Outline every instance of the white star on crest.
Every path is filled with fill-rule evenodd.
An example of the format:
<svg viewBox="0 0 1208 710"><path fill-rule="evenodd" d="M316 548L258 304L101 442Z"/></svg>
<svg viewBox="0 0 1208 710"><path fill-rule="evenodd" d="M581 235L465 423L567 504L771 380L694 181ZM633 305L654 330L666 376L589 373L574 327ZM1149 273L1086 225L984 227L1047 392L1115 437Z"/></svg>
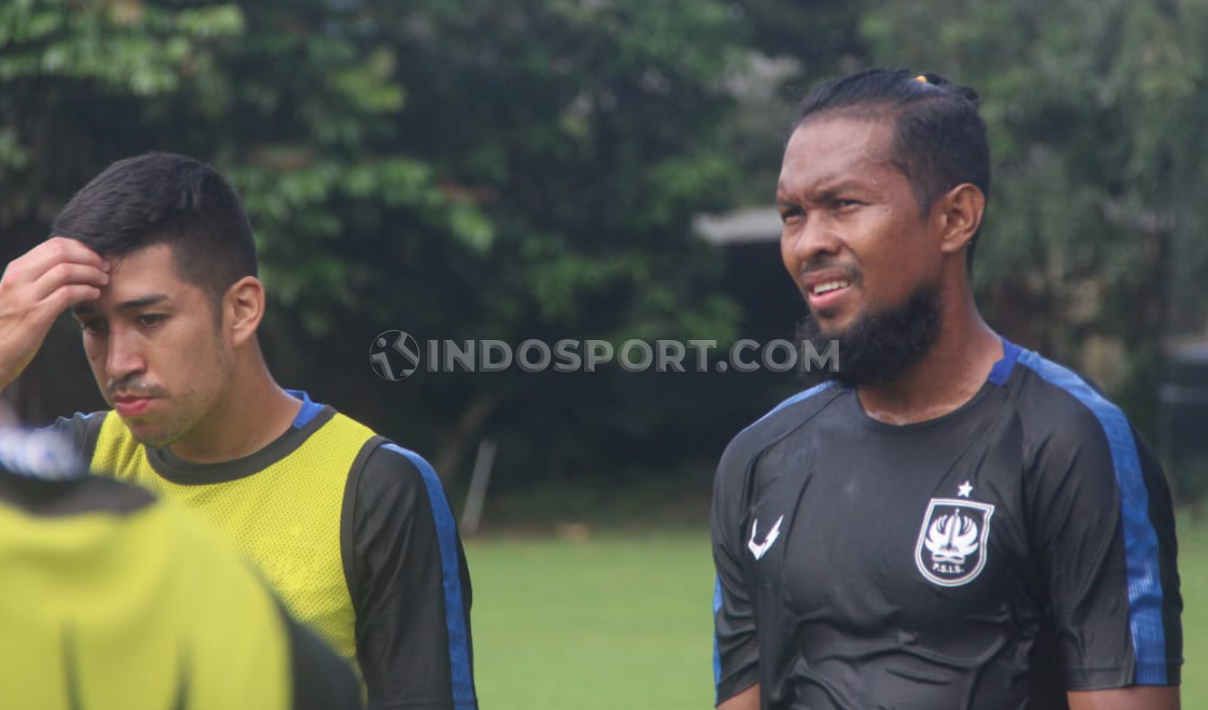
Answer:
<svg viewBox="0 0 1208 710"><path fill-rule="evenodd" d="M969 481L966 481L958 486L958 496L968 498L970 497L973 487Z"/></svg>

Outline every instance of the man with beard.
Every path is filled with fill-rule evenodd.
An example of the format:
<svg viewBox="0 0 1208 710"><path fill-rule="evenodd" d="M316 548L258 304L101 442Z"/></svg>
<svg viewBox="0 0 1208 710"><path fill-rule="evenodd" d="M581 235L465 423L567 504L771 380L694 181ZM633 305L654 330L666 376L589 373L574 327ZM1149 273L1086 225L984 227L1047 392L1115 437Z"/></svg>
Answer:
<svg viewBox="0 0 1208 710"><path fill-rule="evenodd" d="M426 460L299 390L280 388L267 367L257 335L266 305L251 228L237 193L214 168L182 155L152 153L116 162L78 191L56 218L50 239L8 264L0 281L0 388L7 387L36 353L55 318L68 308L81 328L84 350L99 388L113 409L59 420L55 427L68 435L93 471L142 485L194 508L222 529L261 570L290 610L359 667L371 707L472 710L476 707L470 646L470 582L452 514L436 474Z"/></svg>
<svg viewBox="0 0 1208 710"><path fill-rule="evenodd" d="M821 85L807 97L785 150L776 198L783 221L782 260L809 305L808 336L838 341L839 367L830 380L788 399L735 437L721 458L715 485L712 527L717 580L714 599L716 702L725 710L769 708L934 710L1067 707L1075 709L1177 709L1181 654L1180 599L1170 495L1158 466L1121 411L1076 374L998 336L981 318L972 295L969 264L989 192L989 152L975 92L935 76L873 69Z"/></svg>

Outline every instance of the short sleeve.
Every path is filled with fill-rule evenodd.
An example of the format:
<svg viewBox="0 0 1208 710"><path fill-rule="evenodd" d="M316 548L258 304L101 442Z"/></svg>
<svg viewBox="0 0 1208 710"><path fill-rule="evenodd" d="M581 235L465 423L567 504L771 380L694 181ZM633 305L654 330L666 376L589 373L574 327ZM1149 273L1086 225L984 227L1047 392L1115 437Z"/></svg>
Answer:
<svg viewBox="0 0 1208 710"><path fill-rule="evenodd" d="M711 512L712 551L716 570L713 604L715 634L714 643L714 675L717 705L758 682L759 674L759 655L753 596L743 561L742 529L747 510L747 462L733 442L723 455L716 474Z"/></svg>
<svg viewBox="0 0 1208 710"><path fill-rule="evenodd" d="M1038 445L1029 475L1032 545L1069 690L1095 690L1140 685L1178 685L1182 660L1181 613L1182 606L1176 563L1176 541L1170 493L1160 467L1132 429L1121 410L1100 397L1087 395L1078 414L1063 422Z"/></svg>

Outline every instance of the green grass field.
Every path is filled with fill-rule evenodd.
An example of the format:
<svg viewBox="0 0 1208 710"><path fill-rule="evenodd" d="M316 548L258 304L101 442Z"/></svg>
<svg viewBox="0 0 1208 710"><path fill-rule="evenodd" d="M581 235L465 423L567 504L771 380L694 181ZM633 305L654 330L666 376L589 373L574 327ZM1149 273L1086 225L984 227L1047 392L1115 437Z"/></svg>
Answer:
<svg viewBox="0 0 1208 710"><path fill-rule="evenodd" d="M491 539L470 541L467 549L475 584L474 625L477 683L482 707L492 710L518 710L538 707L610 710L625 707L681 710L708 708L712 702L712 632L711 625L712 571L706 530L681 530L635 534L609 534L578 542L554 539ZM1184 519L1179 531L1187 665L1182 706L1189 708L1208 707L1208 679L1195 673L1208 648L1208 519L1194 524Z"/></svg>

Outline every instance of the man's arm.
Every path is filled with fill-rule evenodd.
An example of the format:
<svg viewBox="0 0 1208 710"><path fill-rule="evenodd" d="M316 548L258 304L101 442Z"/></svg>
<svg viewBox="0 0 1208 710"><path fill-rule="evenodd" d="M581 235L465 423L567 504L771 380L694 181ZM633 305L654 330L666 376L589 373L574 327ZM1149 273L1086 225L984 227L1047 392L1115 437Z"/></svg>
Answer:
<svg viewBox="0 0 1208 710"><path fill-rule="evenodd" d="M1087 406L1084 410L1063 412L1060 426L1050 426L1043 439L1032 443L1037 453L1027 477L1032 548L1045 591L1071 707L1098 708L1176 707L1182 660L1181 599L1176 561L1177 548L1171 499L1161 470L1120 410L1085 387L1072 389ZM1149 705L1174 699L1176 705Z"/></svg>
<svg viewBox="0 0 1208 710"><path fill-rule="evenodd" d="M1179 688L1175 687L1135 686L1130 688L1093 691L1071 692L1067 694L1070 710L1180 710Z"/></svg>
<svg viewBox="0 0 1208 710"><path fill-rule="evenodd" d="M277 608L286 630L290 648L290 663L293 700L291 710L359 710L363 708L360 684L346 661L338 655L315 633L295 620L278 599Z"/></svg>
<svg viewBox="0 0 1208 710"><path fill-rule="evenodd" d="M7 265L0 280L0 390L6 389L23 371L39 350L50 328L59 315L76 304L98 298L102 287L108 283L108 262L78 241L56 236L44 242Z"/></svg>
<svg viewBox="0 0 1208 710"><path fill-rule="evenodd" d="M722 456L715 479L711 516L712 545L716 574L713 604L715 633L714 644L714 676L717 707L727 710L759 708L759 654L753 596L744 567L743 555L746 549L741 540L747 502L747 461L743 447L732 442Z"/></svg>
<svg viewBox="0 0 1208 710"><path fill-rule="evenodd" d="M759 710L760 706L760 686L756 684L734 696L717 706L718 710Z"/></svg>
<svg viewBox="0 0 1208 710"><path fill-rule="evenodd" d="M476 710L469 614L471 591L467 567L453 516L435 472L423 458L394 444L375 441L368 444L350 479L342 523L345 565L356 614L357 655L369 693L370 707L445 710Z"/></svg>

